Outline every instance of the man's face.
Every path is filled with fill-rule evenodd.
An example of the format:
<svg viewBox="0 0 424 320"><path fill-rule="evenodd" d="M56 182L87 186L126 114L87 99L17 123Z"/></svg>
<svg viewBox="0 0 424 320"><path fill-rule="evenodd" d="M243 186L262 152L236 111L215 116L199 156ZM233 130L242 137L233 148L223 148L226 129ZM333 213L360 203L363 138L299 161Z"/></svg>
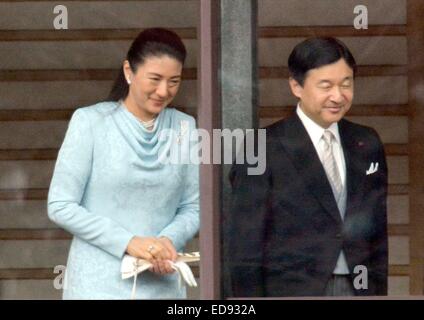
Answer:
<svg viewBox="0 0 424 320"><path fill-rule="evenodd" d="M333 123L337 122L342 119L351 106L353 98L354 81L353 76L353 71L343 58L337 61L337 62L314 69L309 70L306 75L303 86L302 86L295 80L291 78L289 82L292 91L295 96L300 99L300 106L302 110L306 115L323 128L327 128Z"/></svg>

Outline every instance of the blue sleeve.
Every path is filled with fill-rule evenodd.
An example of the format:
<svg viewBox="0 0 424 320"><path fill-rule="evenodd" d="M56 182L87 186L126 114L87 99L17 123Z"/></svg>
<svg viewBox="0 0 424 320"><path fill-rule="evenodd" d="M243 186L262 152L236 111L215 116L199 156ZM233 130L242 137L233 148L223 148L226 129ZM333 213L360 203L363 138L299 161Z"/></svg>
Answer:
<svg viewBox="0 0 424 320"><path fill-rule="evenodd" d="M191 163L187 165L187 170L184 178L183 193L174 219L160 232L159 236L165 236L171 239L176 249L180 250L185 246L186 242L193 238L199 230L199 165ZM195 123L193 117L190 122L190 133L192 137L198 137L195 131ZM193 144L197 144L197 141L190 141L190 151Z"/></svg>
<svg viewBox="0 0 424 320"><path fill-rule="evenodd" d="M134 235L114 221L108 218L89 211L81 205L85 190L86 185L90 177L93 158L93 152L94 140L88 116L83 109L79 109L73 115L71 120L63 143L60 149L56 163L48 195L48 214L50 219L61 227L77 237L102 249L118 258L123 256L129 242Z"/></svg>

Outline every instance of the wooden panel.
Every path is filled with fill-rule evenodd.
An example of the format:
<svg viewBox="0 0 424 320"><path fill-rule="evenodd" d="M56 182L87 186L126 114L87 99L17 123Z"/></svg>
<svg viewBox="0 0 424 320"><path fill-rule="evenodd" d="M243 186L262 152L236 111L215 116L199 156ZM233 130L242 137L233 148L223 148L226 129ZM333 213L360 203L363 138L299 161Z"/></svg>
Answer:
<svg viewBox="0 0 424 320"><path fill-rule="evenodd" d="M405 265L390 265L389 268L389 275L392 276L409 276L410 269L409 266Z"/></svg>
<svg viewBox="0 0 424 320"><path fill-rule="evenodd" d="M27 110L25 109L21 110L17 109L13 110L0 110L0 121L44 121L69 120L76 108L72 108L68 109L46 110ZM178 107L177 109L181 111L189 114L195 116L198 111L194 108ZM180 101L184 100L184 98L181 98ZM174 103L171 104L174 105Z"/></svg>
<svg viewBox="0 0 424 320"><path fill-rule="evenodd" d="M6 241L2 240L0 242L0 254L2 258L0 261L0 269L17 268L46 268L53 267L57 265L66 265L70 241L68 240L57 240L51 241L41 240L19 241L11 240Z"/></svg>
<svg viewBox="0 0 424 320"><path fill-rule="evenodd" d="M58 229L57 227L53 229L0 229L0 240L67 240L72 239L72 235L62 229Z"/></svg>
<svg viewBox="0 0 424 320"><path fill-rule="evenodd" d="M72 115L76 108L71 109L46 110L4 110L0 110L0 121L34 121L55 120L70 120Z"/></svg>
<svg viewBox="0 0 424 320"><path fill-rule="evenodd" d="M389 175L389 183L392 184L408 184L409 182L409 160L407 156L389 156L388 155L387 160Z"/></svg>
<svg viewBox="0 0 424 320"><path fill-rule="evenodd" d="M381 139L385 143L408 143L408 117L387 117L383 116L375 117L377 116L360 117L348 116L347 119L360 124L374 128L378 133Z"/></svg>
<svg viewBox="0 0 424 320"><path fill-rule="evenodd" d="M394 265L407 265L410 263L409 242L409 236L389 236L389 264Z"/></svg>
<svg viewBox="0 0 424 320"><path fill-rule="evenodd" d="M36 279L54 279L59 275L54 273L54 268L26 268L24 269L0 269L0 280L10 280L17 279L21 280Z"/></svg>
<svg viewBox="0 0 424 320"><path fill-rule="evenodd" d="M54 288L52 280L4 280L0 281L0 299L20 299L18 300L27 299L43 299L56 300L61 299L62 291Z"/></svg>
<svg viewBox="0 0 424 320"><path fill-rule="evenodd" d="M389 224L388 227L388 234L392 236L405 236L409 235L410 231L410 227L409 225L401 224Z"/></svg>
<svg viewBox="0 0 424 320"><path fill-rule="evenodd" d="M48 121L14 122L2 122L0 128L0 135L3 137L0 140L0 149L28 149L45 148L43 149L57 148L61 145L68 125L68 121Z"/></svg>
<svg viewBox="0 0 424 320"><path fill-rule="evenodd" d="M0 225L2 229L35 229L58 228L54 223L50 221L47 215L47 201L43 200L36 201L38 200L16 201L11 200L9 201L0 201Z"/></svg>
<svg viewBox="0 0 424 320"><path fill-rule="evenodd" d="M3 150L0 150L0 161L4 161L17 160L15 161L24 160L56 160L58 152L58 149L7 149Z"/></svg>
<svg viewBox="0 0 424 320"><path fill-rule="evenodd" d="M404 116L408 115L408 105L360 105L354 104L349 111L347 115L350 116ZM273 107L261 106L259 109L259 117L268 118L283 118L288 116L292 114L295 110L297 106L277 106Z"/></svg>
<svg viewBox="0 0 424 320"><path fill-rule="evenodd" d="M386 76L384 77L369 77L357 78L355 81L355 95L354 102L357 104L408 104L407 77L399 76L398 77ZM380 89L384 88L384 90Z"/></svg>
<svg viewBox="0 0 424 320"><path fill-rule="evenodd" d="M367 77L390 76L399 76L406 75L408 67L404 66L378 65L376 66L358 66L357 73L356 75L359 77ZM289 72L288 67L259 67L259 77L262 79L268 79L289 78Z"/></svg>
<svg viewBox="0 0 424 320"><path fill-rule="evenodd" d="M46 2L57 2L57 0L0 0L0 4L2 2L9 2L13 3L18 2L41 2L39 1ZM197 0L136 0L137 1L144 1L142 2L153 1L159 2L161 1L166 2L173 1L177 2L186 1L199 1ZM86 1L93 2L97 1L101 2L105 2L105 0L70 0L66 0L66 2L70 2L75 1L82 2ZM106 0L108 2L113 2L115 1L119 2L123 0ZM130 1L134 1L134 0L130 0Z"/></svg>
<svg viewBox="0 0 424 320"><path fill-rule="evenodd" d="M294 106L297 104L297 100L292 94L289 87L288 81L285 79L261 79L259 82L259 106L267 106L271 107L284 105L290 105Z"/></svg>
<svg viewBox="0 0 424 320"><path fill-rule="evenodd" d="M114 80L118 74L118 69L87 69L81 70L77 69L73 70L65 69L58 69L54 70L0 70L0 81L70 81L105 80ZM196 78L196 68L184 68L182 75L183 79L189 79L191 80Z"/></svg>
<svg viewBox="0 0 424 320"><path fill-rule="evenodd" d="M407 44L406 37L367 37L363 36L354 38L350 37L339 37L350 49L358 65L405 65L407 62ZM270 67L287 66L289 56L295 45L304 40L304 38L266 38L258 40L259 50L259 65L262 67ZM353 27L348 29L355 30Z"/></svg>
<svg viewBox="0 0 424 320"><path fill-rule="evenodd" d="M0 52L3 52L0 62L0 69L5 70L37 70L44 69L49 70L95 69L119 69L124 61L131 42L127 40L112 40L110 41L33 41L28 42L20 41L16 41L0 42ZM185 63L186 68L196 68L197 44L197 40L184 40L187 51L187 57Z"/></svg>
<svg viewBox="0 0 424 320"><path fill-rule="evenodd" d="M0 86L0 110L23 109L28 110L32 109L45 110L72 109L97 103L105 100L112 86L112 80L102 81L96 80L86 81L21 81L3 82ZM197 108L197 95L196 80L184 80L176 97L172 104L186 107Z"/></svg>
<svg viewBox="0 0 424 320"><path fill-rule="evenodd" d="M14 280L12 279L21 280L30 280L30 279L34 280L49 279L54 280L58 275L58 273L54 273L54 268L30 268L18 269L0 269L0 280ZM199 276L199 267L197 262L195 263L190 263L190 267L193 272L193 274L197 279Z"/></svg>
<svg viewBox="0 0 424 320"><path fill-rule="evenodd" d="M126 29L165 26L171 28L180 28L195 27L198 22L198 1L97 1L93 2L89 1L63 1L59 3L67 6L68 12L69 29L108 29L112 28L117 29ZM45 29L52 29L54 16L53 9L57 3L39 1L30 3L20 2L14 3L0 2L0 11L2 14L2 19L0 19L0 29L10 30ZM166 18L165 21L158 19L158 11Z"/></svg>
<svg viewBox="0 0 424 320"><path fill-rule="evenodd" d="M0 172L4 172L3 173L0 179L0 189L11 189L34 188L45 188L49 187L51 178L52 177L55 161L45 160L47 161L21 161L17 162L13 161L0 161Z"/></svg>
<svg viewBox="0 0 424 320"><path fill-rule="evenodd" d="M388 295L391 296L404 296L409 295L410 285L410 278L406 276L390 276L388 280Z"/></svg>
<svg viewBox="0 0 424 320"><path fill-rule="evenodd" d="M408 155L408 149L405 145L408 143L408 123L407 118L401 117L375 117L371 116L369 117L346 117L351 121L374 128L377 132L385 145L386 151L387 152L393 155ZM260 118L260 127L265 127L291 114L293 112L287 112L284 116L284 110L276 112L273 114L270 112L278 108L268 108L260 113L271 116L265 116ZM397 128L397 131L393 131L392 128Z"/></svg>
<svg viewBox="0 0 424 320"><path fill-rule="evenodd" d="M409 224L409 196L403 195L398 195L396 196L388 196L388 222L392 224Z"/></svg>
<svg viewBox="0 0 424 320"><path fill-rule="evenodd" d="M0 229L0 240L68 240L72 239L72 234L54 225L53 228L42 228L38 229L32 228L12 229ZM192 252L199 251L199 235L197 234L194 238L188 241L185 248L185 252ZM45 214L47 218L47 211Z"/></svg>
<svg viewBox="0 0 424 320"><path fill-rule="evenodd" d="M410 189L410 218L412 227L411 234L411 294L416 295L423 295L424 267L424 217L423 213L424 203L424 146L423 142L424 130L424 97L422 88L424 87L424 40L423 36L424 22L422 15L424 11L424 1L420 0L407 0L408 24L407 30L408 40L408 57L409 61L408 78L408 90L410 102L410 117L409 128L410 150L410 180L411 184Z"/></svg>
<svg viewBox="0 0 424 320"><path fill-rule="evenodd" d="M389 185L388 188L388 194L391 195L408 195L409 193L409 185L403 184L395 184L393 185Z"/></svg>
<svg viewBox="0 0 424 320"><path fill-rule="evenodd" d="M0 200L43 200L47 199L48 189L15 189L1 190L0 188ZM393 184L389 186L388 191L389 195L407 195L409 192L409 186L405 184Z"/></svg>
<svg viewBox="0 0 424 320"><path fill-rule="evenodd" d="M0 200L15 200L19 201L32 200L45 200L47 199L48 189L15 189L1 190L0 188Z"/></svg>
<svg viewBox="0 0 424 320"><path fill-rule="evenodd" d="M135 29L106 29L66 30L62 30L59 32L56 30L0 30L0 41L59 41L86 41L90 40L93 41L116 40L132 40L144 29L137 28ZM169 28L178 34L183 39L196 39L196 28ZM397 27L397 25L389 29L395 32Z"/></svg>
<svg viewBox="0 0 424 320"><path fill-rule="evenodd" d="M384 147L386 155L408 155L409 151L409 147L408 144L384 144Z"/></svg>
<svg viewBox="0 0 424 320"><path fill-rule="evenodd" d="M322 25L318 27L314 26L286 26L262 27L258 29L259 38L297 38L320 37L360 37L383 36L402 36L406 34L406 26L402 25L373 25L366 29L356 29L351 26L326 26Z"/></svg>
<svg viewBox="0 0 424 320"><path fill-rule="evenodd" d="M78 107L90 105L106 99L107 96L112 86L112 80L102 81L94 81L27 81L21 82L17 81L7 82L2 82L0 86L0 110L21 109L38 109L42 110L57 109L74 109Z"/></svg>
<svg viewBox="0 0 424 320"><path fill-rule="evenodd" d="M258 2L258 20L259 26L338 26L343 25L348 26L352 26L355 16L353 12L354 7L360 4L367 6L369 13L369 25L394 24L406 24L405 0L363 0L359 2L356 0L348 0L338 1L336 5L334 0L301 0L262 0Z"/></svg>

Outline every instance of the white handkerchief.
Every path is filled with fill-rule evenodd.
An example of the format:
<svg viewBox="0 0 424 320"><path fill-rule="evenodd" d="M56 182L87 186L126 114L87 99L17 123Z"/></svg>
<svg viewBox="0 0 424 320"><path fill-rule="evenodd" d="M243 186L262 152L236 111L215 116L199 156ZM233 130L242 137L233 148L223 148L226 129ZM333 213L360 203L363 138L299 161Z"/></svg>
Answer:
<svg viewBox="0 0 424 320"><path fill-rule="evenodd" d="M370 165L370 168L366 171L366 175L369 175L374 173L378 171L378 168L379 164L377 161L376 163L372 162Z"/></svg>
<svg viewBox="0 0 424 320"><path fill-rule="evenodd" d="M121 268L121 275L122 279L134 277L134 281L132 293L132 299L136 298L135 297L136 283L138 274L143 272L149 269L152 265L149 261L142 259L135 258L129 255L125 255L122 261ZM193 252L191 253L178 253L178 256L176 262L169 261L171 267L179 273L180 277L184 280L186 284L193 287L197 286L194 276L190 268L186 263L200 261L200 252Z"/></svg>

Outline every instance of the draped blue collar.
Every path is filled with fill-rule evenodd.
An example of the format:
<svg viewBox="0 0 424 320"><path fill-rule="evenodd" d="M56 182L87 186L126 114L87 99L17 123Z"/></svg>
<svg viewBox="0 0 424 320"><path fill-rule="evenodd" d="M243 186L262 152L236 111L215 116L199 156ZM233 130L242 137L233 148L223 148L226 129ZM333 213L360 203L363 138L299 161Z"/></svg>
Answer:
<svg viewBox="0 0 424 320"><path fill-rule="evenodd" d="M159 160L159 154L165 153L169 151L171 147L171 142L173 139L173 134L169 135L170 129L174 128L175 116L174 118L175 109L169 108L163 109L156 118L153 129L150 131L146 129L136 116L135 116L127 109L123 103L118 102L117 109L113 117L115 123L123 137L140 159L140 165L145 168L153 169L162 167L163 165ZM166 136L162 133L166 131Z"/></svg>

